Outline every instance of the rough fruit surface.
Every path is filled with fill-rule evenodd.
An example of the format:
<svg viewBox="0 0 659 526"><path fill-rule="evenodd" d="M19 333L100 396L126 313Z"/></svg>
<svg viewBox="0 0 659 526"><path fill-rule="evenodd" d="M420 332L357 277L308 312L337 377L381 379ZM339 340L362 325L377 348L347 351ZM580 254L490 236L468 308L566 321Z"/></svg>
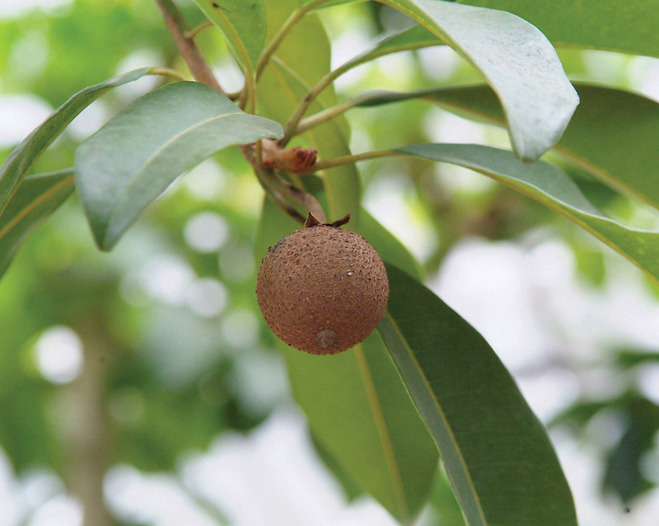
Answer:
<svg viewBox="0 0 659 526"><path fill-rule="evenodd" d="M356 233L331 226L321 225L294 231L269 249L261 264L257 279L257 300L264 319L272 331L287 344L313 354L334 354L347 349L364 340L374 329L384 314L388 298L389 288L384 264L375 249Z"/></svg>

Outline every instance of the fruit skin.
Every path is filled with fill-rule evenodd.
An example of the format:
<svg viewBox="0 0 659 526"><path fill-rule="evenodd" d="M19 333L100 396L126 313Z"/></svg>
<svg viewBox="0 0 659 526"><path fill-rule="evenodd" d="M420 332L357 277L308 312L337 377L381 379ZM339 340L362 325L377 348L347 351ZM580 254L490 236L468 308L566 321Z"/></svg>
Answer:
<svg viewBox="0 0 659 526"><path fill-rule="evenodd" d="M259 306L266 323L275 334L286 343L298 349L314 354L334 354L345 350L364 340L374 329L384 314L388 300L389 288L386 270L380 256L364 238L354 232L327 225L318 225L295 231L270 247L259 268L256 292Z"/></svg>

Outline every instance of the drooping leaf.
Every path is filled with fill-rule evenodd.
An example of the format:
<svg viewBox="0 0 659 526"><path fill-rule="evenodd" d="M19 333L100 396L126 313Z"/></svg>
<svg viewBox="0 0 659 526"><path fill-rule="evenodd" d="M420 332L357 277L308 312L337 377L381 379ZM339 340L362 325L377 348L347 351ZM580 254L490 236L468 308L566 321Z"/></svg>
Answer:
<svg viewBox="0 0 659 526"><path fill-rule="evenodd" d="M536 526L577 525L576 516L570 491L553 448L542 426L527 404L509 373L480 334L429 290L394 266L386 265L391 289L388 310L378 328L411 395L437 443L462 510L471 526L486 525L532 524Z"/></svg>
<svg viewBox="0 0 659 526"><path fill-rule="evenodd" d="M615 188L632 194L659 208L659 181L654 175L659 162L659 104L643 96L619 89L583 84L576 84L581 102L555 150L578 164L587 171ZM433 88L410 93L378 92L363 95L356 101L358 106L372 106L416 98L422 98L437 103L450 110L465 116L498 125L505 125L505 117L499 101L491 88L485 85Z"/></svg>
<svg viewBox="0 0 659 526"><path fill-rule="evenodd" d="M222 31L238 58L249 70L253 70L265 45L266 31L266 19L265 6L262 0L242 0L238 2L234 0L194 0L195 4L200 8L211 22Z"/></svg>
<svg viewBox="0 0 659 526"><path fill-rule="evenodd" d="M551 40L554 45L575 46L608 50L659 57L659 33L656 29L659 25L659 0L633 0L622 2L618 0L581 0L577 2L570 0L535 0L531 2L523 0L461 0L462 3L507 11L515 14L535 25Z"/></svg>
<svg viewBox="0 0 659 526"><path fill-rule="evenodd" d="M572 180L557 167L540 161L530 164L520 163L511 152L478 145L456 144L420 144L398 149L403 153L440 162L446 162L475 170L503 183L553 209L579 225L630 260L651 277L655 281L659 282L659 233L628 228L607 217L586 199Z"/></svg>
<svg viewBox="0 0 659 526"><path fill-rule="evenodd" d="M438 459L436 447L413 405L378 335L373 333L366 341L350 350L331 356L314 356L280 344L285 359L294 396L297 402L305 412L315 438L327 453L333 457L348 477L373 496L394 516L404 522L409 521L422 507L430 491L436 471ZM291 231L301 227L267 200L257 233L256 252L259 262L269 246Z"/></svg>
<svg viewBox="0 0 659 526"><path fill-rule="evenodd" d="M629 503L640 495L654 488L654 484L644 472L643 466L647 457L653 454L655 437L659 428L659 406L652 401L640 396L629 396L622 405L614 408L623 414L624 432L617 442L608 453L606 461L606 470L603 482L604 489L615 492L624 503Z"/></svg>
<svg viewBox="0 0 659 526"><path fill-rule="evenodd" d="M62 204L73 191L73 169L59 172L36 175L25 178L20 185L0 217L0 277L4 274L19 247L32 230L43 220Z"/></svg>
<svg viewBox="0 0 659 526"><path fill-rule="evenodd" d="M95 100L110 89L138 79L151 72L152 68L142 68L118 76L96 85L88 87L75 94L29 135L20 145L15 148L0 168L0 215L4 210L23 177L27 174L38 158L73 119Z"/></svg>
<svg viewBox="0 0 659 526"><path fill-rule="evenodd" d="M386 4L412 17L452 47L481 73L497 94L504 108L515 152L523 160L532 161L538 158L556 143L565 129L578 103L578 96L568 80L554 49L546 38L535 27L514 15L506 12L473 7L436 0L381 0Z"/></svg>
<svg viewBox="0 0 659 526"><path fill-rule="evenodd" d="M281 137L282 130L279 124L263 118L243 113L226 97L208 86L193 82L177 82L163 87L139 99L122 111L78 148L75 159L76 185L98 246L105 250L111 249L125 231L145 208L166 189L168 185L182 173L214 153L230 145L246 144L265 137Z"/></svg>
<svg viewBox="0 0 659 526"><path fill-rule="evenodd" d="M315 14L311 12L292 29L288 38L283 41L270 64L264 71L258 82L259 100L266 116L283 123L287 122L297 105L314 85L330 71L330 44L322 25ZM358 228L361 187L358 174L353 164L327 170L323 178L328 204L328 219L335 220L349 213L352 218L347 228ZM318 152L321 159L349 155L349 128L344 118L338 118L310 130L304 136ZM268 0L266 4L268 17L269 39L297 6L296 0ZM310 110L315 113L336 104L336 97L330 86L312 104Z"/></svg>

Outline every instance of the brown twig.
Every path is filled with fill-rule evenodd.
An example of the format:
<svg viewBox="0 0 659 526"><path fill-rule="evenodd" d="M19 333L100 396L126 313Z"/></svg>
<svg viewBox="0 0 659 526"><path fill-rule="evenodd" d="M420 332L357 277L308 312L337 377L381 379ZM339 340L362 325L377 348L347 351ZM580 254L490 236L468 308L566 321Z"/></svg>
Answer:
<svg viewBox="0 0 659 526"><path fill-rule="evenodd" d="M183 18L178 10L171 0L155 0L161 12L168 29L172 35L181 55L184 59L189 68L191 73L196 80L210 86L224 94L226 94L215 77L200 51L192 38L185 37L188 31Z"/></svg>
<svg viewBox="0 0 659 526"><path fill-rule="evenodd" d="M312 195L294 186L280 176L278 172L286 172L296 174L311 172L316 161L316 150L297 147L285 149L276 141L265 139L254 144L240 146L242 153L252 166L259 182L270 199L286 213L297 221L304 224L306 218L295 209L289 202L296 203L304 207L307 213L311 213L324 223L326 219L321 205ZM193 76L197 81L206 84L227 95L218 82L200 51L192 39L195 33L189 32L184 20L176 6L169 0L155 0L182 56L186 62ZM313 4L319 4L328 0L316 0Z"/></svg>
<svg viewBox="0 0 659 526"><path fill-rule="evenodd" d="M326 223L326 218L323 208L315 197L307 192L287 182L275 172L273 174L276 179L278 185L278 189L281 194L292 201L297 203L303 207L307 212L312 214L323 223Z"/></svg>

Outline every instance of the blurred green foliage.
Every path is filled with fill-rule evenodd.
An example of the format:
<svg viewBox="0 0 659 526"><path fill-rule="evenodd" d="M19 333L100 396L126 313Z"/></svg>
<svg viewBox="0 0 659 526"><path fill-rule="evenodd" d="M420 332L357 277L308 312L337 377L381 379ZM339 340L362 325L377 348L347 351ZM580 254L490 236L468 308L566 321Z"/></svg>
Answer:
<svg viewBox="0 0 659 526"><path fill-rule="evenodd" d="M40 374L35 347L42 333L55 326L71 327L88 347L100 350L106 371L98 388L106 402L112 464L124 462L146 471L174 470L182 454L207 448L217 434L228 430L247 431L262 422L274 407L290 402L274 340L258 316L254 295L254 238L262 194L239 151L223 151L180 180L155 204L109 255L97 251L75 195L29 238L0 282L0 444L19 473L35 466L48 466L66 478L70 440L61 424L67 419L69 385L52 384ZM80 89L137 66L158 65L186 71L154 3L144 0L76 0L49 13L36 8L0 21L0 94L31 94L56 107ZM572 247L580 276L595 289L604 287L609 276L604 250L584 242L580 232L538 204L498 184L450 185L450 169L410 157L371 162L359 166L366 196L382 178L395 178L408 209L435 241L422 262L427 275L434 275L451 249L466 236L477 236L491 240L522 240L538 229L548 229ZM624 395L593 404L584 398L557 419L555 425L575 424L578 434L597 413L612 408L624 415L625 432L612 450L605 452L607 467L603 485L627 501L653 486L638 467L644 454L652 450L659 423L657 405L641 396L639 385L631 383ZM387 148L434 140L426 122L441 111L419 100L352 111L348 119L353 127L353 144L365 151L368 147ZM425 66L423 52L404 52L405 74L393 78L388 69L374 64L364 68L365 73L339 90L340 100L383 85L398 90L429 87L439 84ZM326 11L324 19L330 35L337 40L357 25L373 38L399 27L403 18L391 9L375 3L359 3ZM185 231L200 213L213 213L228 229L226 239L216 248L205 252L192 247ZM618 214L635 205L570 165L564 167L595 205ZM69 133L56 142L37 165L39 173L70 167L77 142ZM449 525L463 522L448 486L440 480L431 499ZM206 278L225 295L226 304L207 315L194 294L194 286ZM610 367L625 370L656 359L656 354L612 348ZM479 78L464 62L447 53L444 82L473 83ZM226 48L216 31L207 30L198 38L210 61L229 61ZM244 378L247 365L272 376L271 396L265 396ZM138 95L135 91L119 90L102 98L105 113L112 114ZM565 52L567 73L586 78L588 74L581 53ZM191 2L179 2L192 25L203 19ZM500 131L485 127L483 134L495 144L503 139ZM171 296L156 291L163 282L172 288ZM622 72L618 83L622 86L629 82Z"/></svg>

